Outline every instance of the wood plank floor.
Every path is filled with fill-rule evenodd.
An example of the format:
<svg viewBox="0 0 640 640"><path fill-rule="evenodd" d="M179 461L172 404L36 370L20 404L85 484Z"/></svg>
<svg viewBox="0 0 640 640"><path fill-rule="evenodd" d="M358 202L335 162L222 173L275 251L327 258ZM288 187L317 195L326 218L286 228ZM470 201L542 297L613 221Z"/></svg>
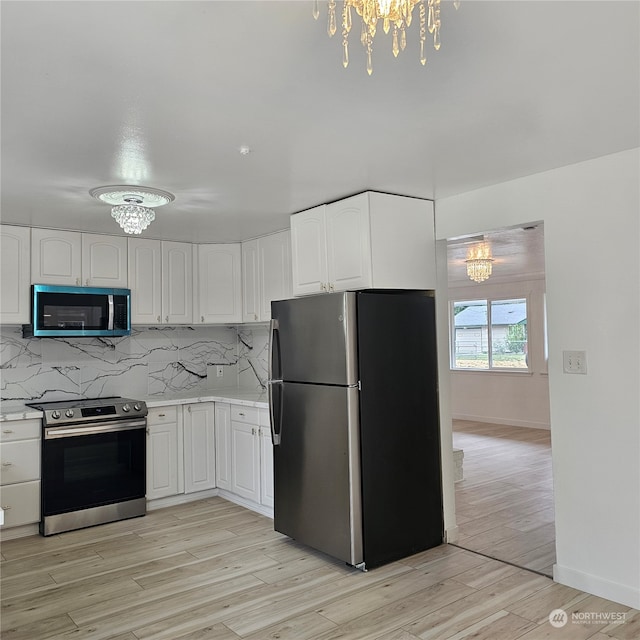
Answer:
<svg viewBox="0 0 640 640"><path fill-rule="evenodd" d="M517 427L459 420L455 420L453 426L454 447L464 450L464 480L456 484L456 514L460 535L458 543L462 547L551 576L555 555L555 537L550 434L548 430Z"/></svg>
<svg viewBox="0 0 640 640"><path fill-rule="evenodd" d="M554 583L550 579L447 544L368 572L357 571L274 532L271 520L217 497L151 512L144 517L44 538L38 536L2 542L2 640L272 640L463 640L538 640L544 638L627 640L640 637L640 612ZM618 612L625 615L624 624L569 623L562 629L555 629L547 622L550 610L562 607L568 612Z"/></svg>

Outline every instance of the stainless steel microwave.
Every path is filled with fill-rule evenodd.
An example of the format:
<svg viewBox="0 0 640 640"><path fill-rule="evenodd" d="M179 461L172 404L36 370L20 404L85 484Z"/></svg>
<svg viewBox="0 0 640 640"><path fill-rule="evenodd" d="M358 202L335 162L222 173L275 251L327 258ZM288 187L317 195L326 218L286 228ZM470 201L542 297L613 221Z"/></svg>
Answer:
<svg viewBox="0 0 640 640"><path fill-rule="evenodd" d="M37 337L59 337L124 336L131 334L130 315L130 289L62 286L35 284L32 288L32 336Z"/></svg>

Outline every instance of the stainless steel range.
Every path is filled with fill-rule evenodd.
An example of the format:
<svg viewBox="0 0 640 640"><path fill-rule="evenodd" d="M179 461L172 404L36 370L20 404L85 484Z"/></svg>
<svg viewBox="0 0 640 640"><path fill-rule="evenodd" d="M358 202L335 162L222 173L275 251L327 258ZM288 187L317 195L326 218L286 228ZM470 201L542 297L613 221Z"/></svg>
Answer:
<svg viewBox="0 0 640 640"><path fill-rule="evenodd" d="M34 403L28 405L43 412L41 500L40 533L45 536L90 526L144 515L146 511L146 404L142 401L118 397Z"/></svg>

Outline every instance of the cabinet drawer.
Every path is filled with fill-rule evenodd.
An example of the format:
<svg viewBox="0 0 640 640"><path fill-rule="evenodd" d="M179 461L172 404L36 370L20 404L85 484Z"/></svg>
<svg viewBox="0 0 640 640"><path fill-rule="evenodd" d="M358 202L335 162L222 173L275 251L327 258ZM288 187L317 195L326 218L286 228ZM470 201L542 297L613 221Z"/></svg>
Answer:
<svg viewBox="0 0 640 640"><path fill-rule="evenodd" d="M0 442L6 442L11 441L32 439L41 437L41 420L37 419L30 419L28 420L21 420L2 422L0 425Z"/></svg>
<svg viewBox="0 0 640 640"><path fill-rule="evenodd" d="M148 408L148 418L147 416L148 423L153 425L160 424L173 423L177 422L177 407L175 406L171 406L152 408Z"/></svg>
<svg viewBox="0 0 640 640"><path fill-rule="evenodd" d="M231 405L231 420L234 421L247 423L257 425L259 424L259 410L254 407L249 407L238 405Z"/></svg>
<svg viewBox="0 0 640 640"><path fill-rule="evenodd" d="M27 441L4 442L0 446L0 484L5 485L40 479L40 440L25 440Z"/></svg>
<svg viewBox="0 0 640 640"><path fill-rule="evenodd" d="M0 504L4 510L4 528L40 522L40 481L29 482L0 487Z"/></svg>

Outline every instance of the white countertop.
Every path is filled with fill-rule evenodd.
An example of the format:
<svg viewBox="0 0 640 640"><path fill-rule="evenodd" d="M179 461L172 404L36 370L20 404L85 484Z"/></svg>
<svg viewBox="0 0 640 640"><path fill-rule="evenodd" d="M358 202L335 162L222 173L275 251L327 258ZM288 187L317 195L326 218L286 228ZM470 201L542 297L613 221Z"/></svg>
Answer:
<svg viewBox="0 0 640 640"><path fill-rule="evenodd" d="M167 394L160 396L136 397L135 399L144 400L148 407L155 407L202 402L225 402L260 408L268 408L268 399L266 391L233 387L226 389L187 391L183 393ZM42 412L26 406L24 401L12 401L3 401L0 405L0 422L14 420L38 419L42 418Z"/></svg>

